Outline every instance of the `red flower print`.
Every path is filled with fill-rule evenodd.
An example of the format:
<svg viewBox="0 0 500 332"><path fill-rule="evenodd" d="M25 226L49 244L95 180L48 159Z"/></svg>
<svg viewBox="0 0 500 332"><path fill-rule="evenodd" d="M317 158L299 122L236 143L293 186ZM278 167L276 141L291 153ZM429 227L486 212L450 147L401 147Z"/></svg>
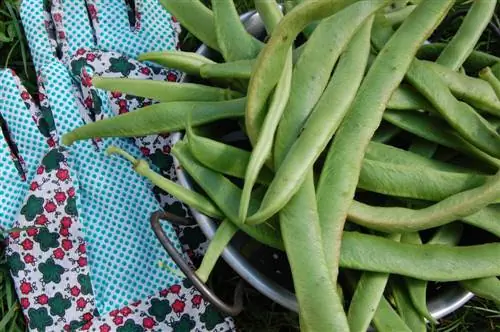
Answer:
<svg viewBox="0 0 500 332"><path fill-rule="evenodd" d="M27 298L21 298L20 301L22 308L26 310L30 305L29 299Z"/></svg>
<svg viewBox="0 0 500 332"><path fill-rule="evenodd" d="M61 236L65 236L65 237L69 236L69 230L66 228L61 228L59 232L59 233Z"/></svg>
<svg viewBox="0 0 500 332"><path fill-rule="evenodd" d="M37 302L40 304L44 305L48 303L48 296L44 294L41 295L37 297Z"/></svg>
<svg viewBox="0 0 500 332"><path fill-rule="evenodd" d="M194 307L197 308L200 306L203 300L202 296L200 295L195 295L192 299L191 301Z"/></svg>
<svg viewBox="0 0 500 332"><path fill-rule="evenodd" d="M123 322L123 317L119 316L116 316L113 320L114 324L117 325L121 325Z"/></svg>
<svg viewBox="0 0 500 332"><path fill-rule="evenodd" d="M185 307L185 303L184 302L179 300L175 300L171 307L174 311L174 312L178 314L183 312Z"/></svg>
<svg viewBox="0 0 500 332"><path fill-rule="evenodd" d="M105 324L99 327L99 332L109 332L111 331L111 327L107 324Z"/></svg>
<svg viewBox="0 0 500 332"><path fill-rule="evenodd" d="M27 294L31 293L33 289L31 284L27 282L22 282L20 286L21 293L23 294Z"/></svg>
<svg viewBox="0 0 500 332"><path fill-rule="evenodd" d="M126 108L127 104L127 101L123 99L122 99L118 101L118 104L120 108Z"/></svg>
<svg viewBox="0 0 500 332"><path fill-rule="evenodd" d="M122 93L117 91L112 91L114 92L111 92L112 97L114 98L118 98L122 96Z"/></svg>
<svg viewBox="0 0 500 332"><path fill-rule="evenodd" d="M14 239L18 239L20 235L20 232L11 232L10 235L11 238Z"/></svg>
<svg viewBox="0 0 500 332"><path fill-rule="evenodd" d="M84 74L84 76L82 78L82 82L83 86L88 87L92 86L92 80L90 76Z"/></svg>
<svg viewBox="0 0 500 332"><path fill-rule="evenodd" d="M68 251L73 248L73 245L71 241L67 239L63 239L61 245L65 251Z"/></svg>
<svg viewBox="0 0 500 332"><path fill-rule="evenodd" d="M172 72L169 72L167 75L167 80L171 82L173 82L177 80L177 75Z"/></svg>
<svg viewBox="0 0 500 332"><path fill-rule="evenodd" d="M114 317L118 315L119 314L119 310L117 309L115 310L114 310L110 312L110 316Z"/></svg>
<svg viewBox="0 0 500 332"><path fill-rule="evenodd" d="M66 216L61 219L61 227L66 228L70 228L72 224L72 222L71 218Z"/></svg>
<svg viewBox="0 0 500 332"><path fill-rule="evenodd" d="M80 295L80 290L77 286L73 286L70 290L71 295L75 297Z"/></svg>
<svg viewBox="0 0 500 332"><path fill-rule="evenodd" d="M166 297L168 294L168 289L163 289L165 290L161 290L159 294L160 294L160 296Z"/></svg>
<svg viewBox="0 0 500 332"><path fill-rule="evenodd" d="M172 21L175 23L178 21L176 17L172 16L170 17L172 17Z"/></svg>
<svg viewBox="0 0 500 332"><path fill-rule="evenodd" d="M62 22L62 15L59 13L55 13L53 16L54 21L57 22Z"/></svg>
<svg viewBox="0 0 500 332"><path fill-rule="evenodd" d="M164 145L162 151L163 149L163 153L168 154L170 154L171 150L171 147L168 145Z"/></svg>
<svg viewBox="0 0 500 332"><path fill-rule="evenodd" d="M63 32L65 31L60 31L59 30L58 35L60 39L65 39L66 37L65 33Z"/></svg>
<svg viewBox="0 0 500 332"><path fill-rule="evenodd" d="M33 191L37 190L39 187L38 183L35 181L31 183L30 186L30 190Z"/></svg>
<svg viewBox="0 0 500 332"><path fill-rule="evenodd" d="M88 53L86 56L87 61L91 62L95 60L96 56L94 53Z"/></svg>
<svg viewBox="0 0 500 332"><path fill-rule="evenodd" d="M83 320L88 321L92 320L93 319L93 315L90 313L85 313L83 316Z"/></svg>
<svg viewBox="0 0 500 332"><path fill-rule="evenodd" d="M120 312L122 315L126 317L132 313L132 311L129 307L125 307L121 309Z"/></svg>
<svg viewBox="0 0 500 332"><path fill-rule="evenodd" d="M67 192L68 196L72 198L73 197L75 196L75 189L76 188L72 187L70 188L69 188Z"/></svg>
<svg viewBox="0 0 500 332"><path fill-rule="evenodd" d="M83 267L87 265L87 258L83 257L80 257L78 260L78 265L81 267Z"/></svg>
<svg viewBox="0 0 500 332"><path fill-rule="evenodd" d="M85 106L90 109L91 107L92 109L93 103L93 102L90 96L88 97L84 100L84 102Z"/></svg>
<svg viewBox="0 0 500 332"><path fill-rule="evenodd" d="M55 211L56 211L57 207L52 201L49 201L45 204L44 208L47 213L51 213Z"/></svg>
<svg viewBox="0 0 500 332"><path fill-rule="evenodd" d="M142 67L141 69L140 67L140 71L142 74L149 75L151 73L150 69L146 67Z"/></svg>
<svg viewBox="0 0 500 332"><path fill-rule="evenodd" d="M30 254L26 254L24 257L24 262L28 264L33 264L35 261L35 257Z"/></svg>
<svg viewBox="0 0 500 332"><path fill-rule="evenodd" d="M88 321L88 322L84 324L81 328L81 330L88 330L90 329L92 325L92 321Z"/></svg>
<svg viewBox="0 0 500 332"><path fill-rule="evenodd" d="M151 318L149 317L147 317L143 319L143 327L147 329L152 329L155 325L155 321Z"/></svg>
<svg viewBox="0 0 500 332"><path fill-rule="evenodd" d="M78 54L76 55L82 55L86 53L86 50L83 48L79 48L81 49L78 49L76 53Z"/></svg>
<svg viewBox="0 0 500 332"><path fill-rule="evenodd" d="M90 5L87 7L91 18L94 19L97 17L97 11L95 6L94 5Z"/></svg>
<svg viewBox="0 0 500 332"><path fill-rule="evenodd" d="M63 192L57 192L54 197L54 198L58 204L63 204L61 203L65 202L66 198L66 194Z"/></svg>
<svg viewBox="0 0 500 332"><path fill-rule="evenodd" d="M142 302L143 301L139 300L130 304L132 305L130 306L138 307Z"/></svg>
<svg viewBox="0 0 500 332"><path fill-rule="evenodd" d="M55 142L53 138L52 137L48 139L47 142L47 143L49 147L53 147L55 146Z"/></svg>
<svg viewBox="0 0 500 332"><path fill-rule="evenodd" d="M145 156L149 156L150 155L150 151L149 149L145 147L141 147L140 149L141 153Z"/></svg>
<svg viewBox="0 0 500 332"><path fill-rule="evenodd" d="M39 93L38 95L38 99L41 103L42 102L46 99L46 95L42 93Z"/></svg>
<svg viewBox="0 0 500 332"><path fill-rule="evenodd" d="M172 285L169 290L171 290L169 291L175 294L178 294L180 292L181 288L181 286L179 285Z"/></svg>
<svg viewBox="0 0 500 332"><path fill-rule="evenodd" d="M55 258L60 260L64 258L65 254L63 250L60 248L58 248L53 251L53 254Z"/></svg>
<svg viewBox="0 0 500 332"><path fill-rule="evenodd" d="M21 241L21 246L22 246L24 250L32 250L33 248L33 242L31 240L27 239L25 239L22 243Z"/></svg>
<svg viewBox="0 0 500 332"><path fill-rule="evenodd" d="M28 236L32 237L38 234L38 229L36 228L28 228L26 231Z"/></svg>
<svg viewBox="0 0 500 332"><path fill-rule="evenodd" d="M23 91L21 94L21 98L24 100L26 100L30 99L30 95L27 91Z"/></svg>
<svg viewBox="0 0 500 332"><path fill-rule="evenodd" d="M66 181L69 177L69 171L66 169L59 169L56 173L56 177L60 180L62 181Z"/></svg>
<svg viewBox="0 0 500 332"><path fill-rule="evenodd" d="M43 174L44 171L44 167L43 166L39 166L37 169L36 173L39 175Z"/></svg>
<svg viewBox="0 0 500 332"><path fill-rule="evenodd" d="M39 216L35 219L35 223L38 225L45 225L48 221L47 217L45 215L41 215Z"/></svg>
<svg viewBox="0 0 500 332"><path fill-rule="evenodd" d="M128 110L125 106L124 108L120 108L118 112L119 114L123 114L128 112Z"/></svg>
<svg viewBox="0 0 500 332"><path fill-rule="evenodd" d="M87 253L86 252L86 247L84 243L83 243L79 245L78 248L78 253L83 254Z"/></svg>
<svg viewBox="0 0 500 332"><path fill-rule="evenodd" d="M81 309L85 308L87 304L87 301L83 298L79 298L76 302L78 308Z"/></svg>

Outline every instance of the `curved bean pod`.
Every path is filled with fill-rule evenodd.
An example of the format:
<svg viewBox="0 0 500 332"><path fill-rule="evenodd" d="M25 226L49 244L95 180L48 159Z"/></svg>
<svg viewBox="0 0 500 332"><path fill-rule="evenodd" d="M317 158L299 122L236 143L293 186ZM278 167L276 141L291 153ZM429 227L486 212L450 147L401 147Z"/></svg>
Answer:
<svg viewBox="0 0 500 332"><path fill-rule="evenodd" d="M468 280L464 280L460 282L463 287L476 295L483 298L492 300L498 304L500 304L500 280L496 277L487 277L489 278L484 278Z"/></svg>
<svg viewBox="0 0 500 332"><path fill-rule="evenodd" d="M218 0L212 2L212 7L214 16L215 30L220 51L226 61L230 61L248 59L253 59L260 51L263 46L261 42L256 39L246 31L239 17L238 13L232 0Z"/></svg>
<svg viewBox="0 0 500 332"><path fill-rule="evenodd" d="M397 135L403 131L399 128L387 122L383 122L379 127L372 138L372 142L377 143L385 143L389 141Z"/></svg>
<svg viewBox="0 0 500 332"><path fill-rule="evenodd" d="M237 61L227 62L223 63L205 64L200 67L199 71L199 75L203 78L213 78L246 79L250 79L251 74L256 60L239 60Z"/></svg>
<svg viewBox="0 0 500 332"><path fill-rule="evenodd" d="M500 81L493 73L491 69L492 68L486 67L479 73L479 76L484 80L488 82L494 90L498 98L500 98Z"/></svg>
<svg viewBox="0 0 500 332"><path fill-rule="evenodd" d="M326 0L320 0L311 2L305 2L297 6L288 14L281 21L274 30L268 42L259 55L255 66L256 70L252 74L249 84L248 93L248 102L245 115L245 119L246 131L252 143L256 142L265 114L264 106L272 90L275 86L281 76L287 57L287 53L291 47L296 37L304 28L308 23L331 15L354 2L354 0L340 0L336 1Z"/></svg>
<svg viewBox="0 0 500 332"><path fill-rule="evenodd" d="M428 36L437 26L452 6L453 1L438 1L428 0L422 2L394 34L381 51L367 73L352 105L341 125L330 149L318 183L317 191L318 199L318 210L321 216L326 216L321 220L322 226L324 247L331 270L337 269L340 246L344 225L350 205L352 201L361 170L364 153L375 131L382 120L383 113L392 94L402 81L407 70L410 66L415 53Z"/></svg>
<svg viewBox="0 0 500 332"><path fill-rule="evenodd" d="M267 1L255 1L255 7L261 18L268 34L270 36L281 19L282 19L283 15L277 3L273 0Z"/></svg>
<svg viewBox="0 0 500 332"><path fill-rule="evenodd" d="M384 16L387 22L392 25L396 25L402 23L413 11L416 7L416 5L409 5L397 10L393 11L385 14Z"/></svg>
<svg viewBox="0 0 500 332"><path fill-rule="evenodd" d="M465 17L459 29L455 35L447 45L439 56L436 62L457 71L469 56L491 19L495 11L496 1L474 1L469 11Z"/></svg>
<svg viewBox="0 0 500 332"><path fill-rule="evenodd" d="M457 100L441 79L439 75L430 68L425 65L421 60L415 60L406 74L407 79L411 82L414 87L430 101L435 108L458 133L471 143L483 151L495 157L500 157L500 135L489 125L487 121L476 112L473 108L466 104Z"/></svg>
<svg viewBox="0 0 500 332"><path fill-rule="evenodd" d="M432 110L433 108L431 104L420 94L416 91L410 86L406 84L401 84L393 93L387 105L387 109L404 110Z"/></svg>
<svg viewBox="0 0 500 332"><path fill-rule="evenodd" d="M188 114L192 114L193 124L196 125L212 122L220 119L240 117L243 116L246 98L241 98L232 100L217 102L181 102L161 103L145 107L135 111L122 114L118 116L87 124L72 131L64 135L62 139L63 144L70 145L74 142L80 140L98 137L133 137L172 132L186 128L186 122Z"/></svg>
<svg viewBox="0 0 500 332"><path fill-rule="evenodd" d="M143 61L150 61L161 65L168 68L174 68L182 71L186 73L191 75L195 75L199 76L201 67L206 64L215 64L215 62L203 56L196 53L190 52L186 52L174 50L175 51L164 51L144 53L139 55L138 60Z"/></svg>
<svg viewBox="0 0 500 332"><path fill-rule="evenodd" d="M409 298L408 293L403 284L400 280L395 280L397 281L391 283L392 292L398 311L402 318L408 326L413 332L426 332L427 330L424 318L416 309L413 305Z"/></svg>
<svg viewBox="0 0 500 332"><path fill-rule="evenodd" d="M496 204L493 204L486 207L471 215L462 218L461 220L465 223L487 231L499 237L500 237L500 223L498 223L500 216L500 205Z"/></svg>
<svg viewBox="0 0 500 332"><path fill-rule="evenodd" d="M383 297L380 301L373 318L373 324L378 331L390 331L411 332L410 328L406 324L397 313L393 308L389 302Z"/></svg>
<svg viewBox="0 0 500 332"><path fill-rule="evenodd" d="M487 180L483 185L451 196L435 204L425 208L417 210L397 207L375 207L362 203L354 201L351 206L348 217L351 221L356 223L376 230L388 232L410 232L439 226L471 215L497 200L500 196L500 172L493 177Z"/></svg>
<svg viewBox="0 0 500 332"><path fill-rule="evenodd" d="M92 81L93 85L98 88L110 91L118 91L123 93L152 99L161 102L194 101L220 101L244 97L241 93L226 89L191 83L181 83L151 80L144 80L121 78L111 78L95 77Z"/></svg>

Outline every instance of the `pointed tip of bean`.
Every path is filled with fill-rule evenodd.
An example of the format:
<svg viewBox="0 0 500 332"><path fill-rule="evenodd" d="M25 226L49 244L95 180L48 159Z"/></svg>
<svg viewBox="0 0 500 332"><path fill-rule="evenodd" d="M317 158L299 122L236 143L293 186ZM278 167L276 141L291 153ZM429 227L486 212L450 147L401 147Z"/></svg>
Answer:
<svg viewBox="0 0 500 332"><path fill-rule="evenodd" d="M63 135L61 140L61 144L65 146L70 146L77 140L74 136L73 132L70 132Z"/></svg>

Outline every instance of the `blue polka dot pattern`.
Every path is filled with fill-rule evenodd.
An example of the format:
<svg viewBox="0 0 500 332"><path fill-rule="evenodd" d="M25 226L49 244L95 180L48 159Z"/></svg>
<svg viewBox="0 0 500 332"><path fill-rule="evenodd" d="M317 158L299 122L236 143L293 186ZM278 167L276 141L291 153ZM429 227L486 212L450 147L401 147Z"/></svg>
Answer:
<svg viewBox="0 0 500 332"><path fill-rule="evenodd" d="M70 166L76 170L80 197L78 210L84 225L84 232L88 245L88 253L97 309L103 314L130 302L150 295L181 279L177 275L159 267L158 262L163 260L171 270L179 270L168 257L155 236L149 224L150 215L160 207L151 192L151 185L132 170L130 163L121 158L105 156L103 152L97 152L89 141L74 143L70 150ZM65 133L82 124L77 103L72 94L73 85L63 65L59 61L42 68L42 77L59 134ZM127 140L115 139L105 139L101 145L101 151L111 144L118 146L138 157L140 153L136 147ZM180 251L180 245L172 226L164 226L168 234ZM105 113L110 108L104 107Z"/></svg>

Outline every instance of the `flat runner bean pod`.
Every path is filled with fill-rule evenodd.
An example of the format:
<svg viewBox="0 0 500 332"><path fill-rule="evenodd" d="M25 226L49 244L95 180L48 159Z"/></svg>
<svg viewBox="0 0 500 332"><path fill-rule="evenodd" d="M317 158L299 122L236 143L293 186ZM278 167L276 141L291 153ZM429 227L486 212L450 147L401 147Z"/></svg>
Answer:
<svg viewBox="0 0 500 332"><path fill-rule="evenodd" d="M248 94L248 102L245 114L245 119L246 131L252 143L256 142L265 115L265 111L264 107L271 92L277 83L280 77L287 59L287 53L292 46L297 35L312 21L320 19L332 15L343 8L353 3L355 0L319 0L311 2L305 2L297 6L281 20L274 30L268 42L259 55L249 83Z"/></svg>
<svg viewBox="0 0 500 332"><path fill-rule="evenodd" d="M150 61L161 65L168 68L174 68L182 71L188 74L200 76L200 70L203 65L210 64L215 64L215 62L203 56L196 53L179 51L175 50L176 51L163 51L144 53L138 56L139 61Z"/></svg>
<svg viewBox="0 0 500 332"><path fill-rule="evenodd" d="M278 154L277 159L281 162L292 145L299 135L306 121L321 97L331 78L333 68L341 54L347 46L351 39L369 17L384 5L385 1L375 0L377 1L361 1L347 8L324 20L319 24L304 48L301 55L294 68L291 92L285 113L280 122L276 136L275 150ZM345 82L350 82L347 78Z"/></svg>
<svg viewBox="0 0 500 332"><path fill-rule="evenodd" d="M254 1L256 9L260 16L266 28L268 35L271 35L278 23L282 19L283 15L277 3L273 0L257 0Z"/></svg>
<svg viewBox="0 0 500 332"><path fill-rule="evenodd" d="M424 280L443 281L454 281L488 277L500 275L500 243L491 243L471 246L451 247L439 245L420 245L400 243L377 236L345 231L343 235L342 247L340 262L341 267L365 271L383 272L402 275Z"/></svg>
<svg viewBox="0 0 500 332"><path fill-rule="evenodd" d="M93 85L98 88L110 91L118 91L127 94L152 99L161 102L192 101L221 101L244 97L241 93L226 89L191 83L181 83L151 80L144 80L121 78L109 78L95 77L92 81Z"/></svg>
<svg viewBox="0 0 500 332"><path fill-rule="evenodd" d="M209 200L206 197L188 189L158 174L150 168L146 161L138 159L136 159L132 156L119 148L111 145L106 152L108 155L117 154L125 158L132 163L134 170L139 174L145 177L155 185L169 193L184 203L208 216L216 218L221 218L224 216L219 209Z"/></svg>
<svg viewBox="0 0 500 332"><path fill-rule="evenodd" d="M500 157L500 136L489 124L486 120L482 117L471 107L467 104L457 100L443 82L438 74L428 67L420 60L415 60L407 72L406 76L412 85L431 102L434 107L442 116L447 122L451 126L465 139L478 148L494 157Z"/></svg>
<svg viewBox="0 0 500 332"><path fill-rule="evenodd" d="M348 211L353 198L361 169L364 154L372 136L382 120L382 115L393 92L400 84L413 59L414 55L420 46L440 22L452 6L453 1L443 1L423 0L391 38L380 52L365 77L351 108L344 119L337 133L329 152L319 180L317 189L318 201L318 209L320 216L325 216L321 220L325 253L331 271L337 270L343 230Z"/></svg>
<svg viewBox="0 0 500 332"><path fill-rule="evenodd" d="M475 46L491 19L495 11L496 1L481 1L474 1L469 11L465 17L459 29L455 35L447 45L437 59L436 63L446 66L454 70L458 70L462 65L473 50Z"/></svg>
<svg viewBox="0 0 500 332"><path fill-rule="evenodd" d="M385 120L400 128L413 134L431 141L453 149L485 162L495 168L500 167L500 160L490 156L465 140L450 128L448 124L441 119L436 117L432 117L420 112L411 112L392 110L386 110L383 116Z"/></svg>
<svg viewBox="0 0 500 332"><path fill-rule="evenodd" d="M355 97L357 89L362 81L370 47L370 32L373 19L369 18L355 35L341 59L327 87L306 123L304 129L299 137L289 149L287 154L277 151L276 160L280 160L280 165L277 169L274 179L269 186L260 208L255 214L246 219L249 224L261 222L279 211L300 187L308 168L312 167L314 163L326 146L341 122ZM287 145L278 145L282 136L278 136L275 149L289 148ZM309 42L313 40L314 36L321 31L322 24L320 24L311 38ZM335 112L332 112L331 105L336 105Z"/></svg>
<svg viewBox="0 0 500 332"><path fill-rule="evenodd" d="M185 142L181 141L176 143L172 150L172 152L179 161L182 166L188 173L201 187L230 221L234 223L246 233L260 242L283 251L283 245L279 228L272 220L257 226L248 226L244 224L238 223L238 209L239 199L241 195L241 189L239 188L228 179L220 174L209 169L203 166L197 162L190 152L188 147ZM251 208L257 209L258 204L254 200L251 200Z"/></svg>
<svg viewBox="0 0 500 332"><path fill-rule="evenodd" d="M387 122L383 122L379 127L372 138L372 142L379 143L386 143L392 139L397 135L403 131L399 128Z"/></svg>
<svg viewBox="0 0 500 332"><path fill-rule="evenodd" d="M348 217L351 222L377 230L387 232L411 232L439 226L471 215L497 200L500 196L500 172L493 177L489 179L481 186L458 193L428 207L418 210L396 207L375 207L359 202L353 201L349 211Z"/></svg>
<svg viewBox="0 0 500 332"><path fill-rule="evenodd" d="M493 204L486 207L471 215L462 218L461 220L465 223L487 231L499 237L500 237L500 224L498 221L500 217L500 204Z"/></svg>
<svg viewBox="0 0 500 332"><path fill-rule="evenodd" d="M203 78L209 78L244 79L250 79L251 74L256 60L239 60L235 61L222 63L205 64L200 67L199 71L199 75Z"/></svg>
<svg viewBox="0 0 500 332"><path fill-rule="evenodd" d="M433 109L432 105L421 95L410 86L406 84L401 84L393 93L387 105L387 109L404 110L429 110Z"/></svg>
<svg viewBox="0 0 500 332"><path fill-rule="evenodd" d="M416 309L413 304L410 300L407 290L404 286L404 284L401 280L395 279L391 284L392 292L398 311L400 315L408 326L413 332L426 332L427 330L424 318Z"/></svg>
<svg viewBox="0 0 500 332"><path fill-rule="evenodd" d="M352 297L347 316L351 332L366 332L374 316L377 308L383 296L389 276L389 274L383 273L367 272L363 272ZM394 241L399 241L401 236L402 235L396 234L389 238Z"/></svg>
<svg viewBox="0 0 500 332"><path fill-rule="evenodd" d="M225 60L228 61L251 59L255 58L262 48L262 43L249 34L245 29L239 17L238 13L232 0L217 0L212 2L212 7L214 15L215 29L219 48Z"/></svg>
<svg viewBox="0 0 500 332"><path fill-rule="evenodd" d="M438 147L436 143L423 139L419 137L414 137L410 146L408 150L409 151L420 155L427 158L432 158Z"/></svg>
<svg viewBox="0 0 500 332"><path fill-rule="evenodd" d="M181 130L186 128L188 114L192 114L193 125L197 125L207 123L226 118L235 118L243 116L246 102L246 97L232 100L217 102L180 102L160 103L145 107L133 112L124 113L118 116L87 124L72 131L64 135L62 139L63 144L70 145L75 141L98 137L132 137L171 132Z"/></svg>
<svg viewBox="0 0 500 332"><path fill-rule="evenodd" d="M464 288L473 293L477 296L487 299L491 300L497 303L497 305L500 304L500 280L496 277L490 277L486 278L482 278L469 280L464 280L459 283L464 287Z"/></svg>
<svg viewBox="0 0 500 332"><path fill-rule="evenodd" d="M500 97L500 81L493 73L491 69L492 68L486 67L478 74L481 78L489 83L495 92L498 97L499 99Z"/></svg>

